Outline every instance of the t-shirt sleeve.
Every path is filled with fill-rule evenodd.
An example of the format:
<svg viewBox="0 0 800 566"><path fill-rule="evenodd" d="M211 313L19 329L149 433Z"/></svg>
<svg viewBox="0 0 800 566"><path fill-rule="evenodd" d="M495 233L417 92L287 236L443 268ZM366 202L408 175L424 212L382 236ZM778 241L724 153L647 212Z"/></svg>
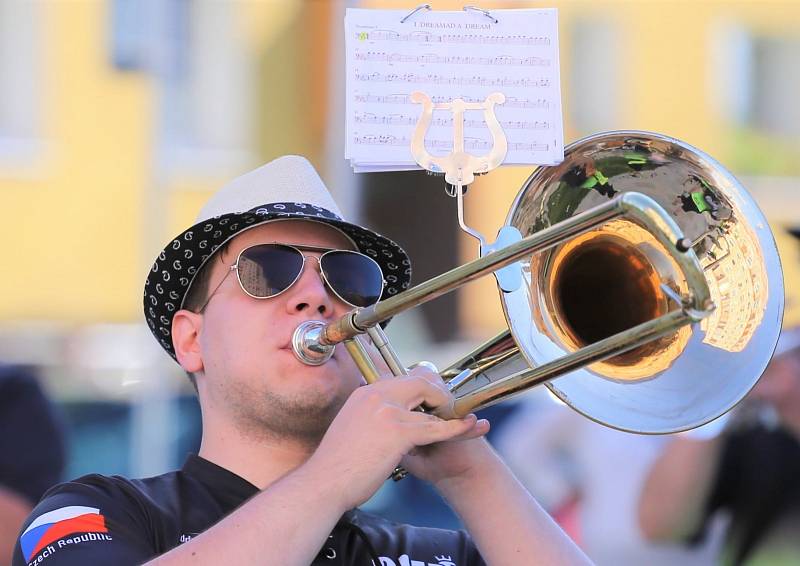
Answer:
<svg viewBox="0 0 800 566"><path fill-rule="evenodd" d="M117 480L100 476L87 476L73 482L62 484L50 490L35 508L24 524L14 550L12 566L74 566L92 564L111 564L118 566L140 564L152 558L156 553L145 510Z"/></svg>

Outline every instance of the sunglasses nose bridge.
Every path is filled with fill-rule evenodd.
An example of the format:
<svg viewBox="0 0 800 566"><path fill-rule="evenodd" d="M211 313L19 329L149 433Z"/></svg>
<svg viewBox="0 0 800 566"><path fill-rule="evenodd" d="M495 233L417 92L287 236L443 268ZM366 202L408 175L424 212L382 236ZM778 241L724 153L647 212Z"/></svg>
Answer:
<svg viewBox="0 0 800 566"><path fill-rule="evenodd" d="M300 279L305 271L306 264L307 260L311 259L316 260L317 268L314 270L322 282L325 287L330 287L327 279L322 269L320 257L313 255L307 255L303 253L298 250L298 252L302 257L302 265L299 273L297 279Z"/></svg>
<svg viewBox="0 0 800 566"><path fill-rule="evenodd" d="M301 254L303 263L302 263L300 275L305 271L307 260L312 259L316 261L317 265L316 272L324 278L324 273L323 275L322 268L320 258L316 256L303 254L302 252L298 252Z"/></svg>

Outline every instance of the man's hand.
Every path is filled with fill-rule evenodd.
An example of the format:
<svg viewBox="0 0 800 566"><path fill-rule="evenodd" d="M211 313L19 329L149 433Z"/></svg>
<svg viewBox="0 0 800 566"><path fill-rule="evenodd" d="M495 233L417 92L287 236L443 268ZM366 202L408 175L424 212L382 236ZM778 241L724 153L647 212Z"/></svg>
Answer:
<svg viewBox="0 0 800 566"><path fill-rule="evenodd" d="M488 420L476 420L475 426L466 433L443 442L417 447L411 450L402 461L402 465L417 477L437 486L443 481L455 479L465 479L479 467L481 462L492 451L482 438L489 430L490 426ZM416 375L442 390L452 403L452 396L442 378L436 373L424 367L417 367L410 371L410 375ZM433 410L438 407L428 407Z"/></svg>
<svg viewBox="0 0 800 566"><path fill-rule="evenodd" d="M341 477L340 488L336 493L341 499L342 511L358 506L372 496L404 456L418 447L430 447L425 454L420 453L407 461L411 471L430 481L437 481L443 477L464 472L468 469L469 461L457 458L454 446L431 447L436 443L476 438L488 431L488 423L470 415L462 419L443 420L430 414L415 410L421 405L433 408L452 403L452 397L438 375L424 368L416 368L408 376L386 377L373 384L361 387L352 394L330 426L320 445L305 466Z"/></svg>

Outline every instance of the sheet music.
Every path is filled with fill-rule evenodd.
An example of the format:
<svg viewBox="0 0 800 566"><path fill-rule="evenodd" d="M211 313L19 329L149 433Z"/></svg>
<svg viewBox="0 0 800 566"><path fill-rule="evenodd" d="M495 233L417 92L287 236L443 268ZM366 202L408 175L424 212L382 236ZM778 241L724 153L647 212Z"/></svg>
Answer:
<svg viewBox="0 0 800 566"><path fill-rule="evenodd" d="M348 9L345 18L346 48L346 156L356 171L419 169L410 153L411 136L423 106L410 102L409 95L416 90L424 91L436 104L460 98L467 102L482 102L491 92L502 92L507 102L496 107L496 115L508 139L508 152L504 164L555 164L563 160L563 132L561 111L557 24L557 10L551 9L492 10L490 14L499 20L497 24L478 11L449 12L421 11L401 24L408 10ZM444 155L453 150L453 115L448 111L436 109L426 139L426 148L432 155ZM466 111L464 119L465 150L476 155L486 154L492 142L481 111Z"/></svg>

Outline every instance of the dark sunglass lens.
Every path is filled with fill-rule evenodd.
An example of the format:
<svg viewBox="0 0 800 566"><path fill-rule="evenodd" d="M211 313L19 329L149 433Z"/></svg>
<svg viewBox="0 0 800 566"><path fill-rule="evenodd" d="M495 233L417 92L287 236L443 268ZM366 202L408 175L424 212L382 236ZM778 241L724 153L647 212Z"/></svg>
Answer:
<svg viewBox="0 0 800 566"><path fill-rule="evenodd" d="M380 298L383 287L383 276L379 266L368 257L358 253L346 251L332 251L323 255L321 261L321 268L332 290L346 302L354 306L365 307L376 303Z"/></svg>
<svg viewBox="0 0 800 566"><path fill-rule="evenodd" d="M303 256L296 250L286 246L270 244L262 244L246 249L242 254L239 260L238 274L242 286L247 292L256 297L263 298L274 296L290 287L301 272L303 264Z"/></svg>

